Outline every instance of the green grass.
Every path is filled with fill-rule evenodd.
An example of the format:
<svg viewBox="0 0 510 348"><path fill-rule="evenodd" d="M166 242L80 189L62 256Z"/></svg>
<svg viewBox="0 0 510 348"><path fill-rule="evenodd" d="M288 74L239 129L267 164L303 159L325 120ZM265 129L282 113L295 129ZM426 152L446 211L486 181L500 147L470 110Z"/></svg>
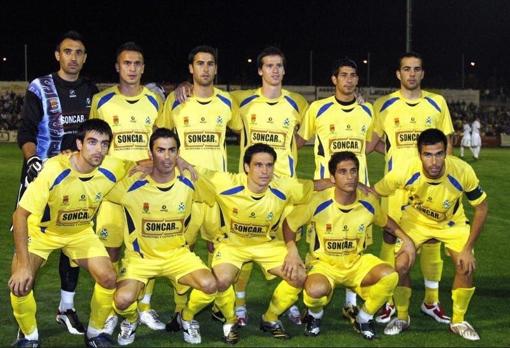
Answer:
<svg viewBox="0 0 510 348"><path fill-rule="evenodd" d="M510 151L503 149L483 149L480 161L472 163L489 197L490 207L489 217L484 230L477 243L476 252L478 263L476 278L477 289L471 303L467 317L483 338L475 344L448 333L447 326L436 323L419 312L419 304L423 297L422 279L417 266L413 272L414 282L412 304L410 310L412 321L411 329L398 337L384 337L381 327L377 328L381 338L372 342L364 340L341 318L340 311L345 291L338 289L331 304L326 308L320 337L314 338L303 337L302 328L294 326L284 318L283 322L293 336L292 340L284 342L274 340L258 330L259 315L264 312L277 281L266 282L257 268L249 284L247 298L250 317L249 325L242 330L242 339L238 346L434 346L510 346L509 316L510 274L507 253L510 244L507 196L510 192L510 184L508 179ZM6 284L10 274L10 265L13 249L12 239L8 231L13 206L18 186L18 180L21 163L21 153L13 144L0 144L0 187L3 193L0 202L0 228L5 232L0 249L0 267L5 270L0 273L0 313L0 346L6 346L14 340L17 327L13 317ZM70 336L55 323L55 312L59 302L58 253L54 253L39 274L35 292L38 305L38 325L42 343L46 346L82 346L82 337ZM184 346L181 333L154 332L142 326L137 332L137 337L133 346ZM152 303L165 321L169 319L173 310L172 292L166 281L158 280ZM207 310L196 317L200 321L204 346L224 346L221 340L221 326L211 320ZM76 307L85 324L88 318L92 283L87 273L82 271L76 297ZM446 259L440 290L440 298L447 312L451 313L450 287L452 282L452 264ZM313 165L312 149L308 147L300 152L298 172L302 177L312 177ZM383 157L374 153L368 159L371 182L375 183L383 174ZM237 147L229 147L230 154L229 158L231 171L237 168ZM380 235L376 229L375 233L376 241L371 251L377 254L380 242ZM204 244L199 242L198 251L201 256L205 256ZM471 207L466 208L468 215L472 214Z"/></svg>

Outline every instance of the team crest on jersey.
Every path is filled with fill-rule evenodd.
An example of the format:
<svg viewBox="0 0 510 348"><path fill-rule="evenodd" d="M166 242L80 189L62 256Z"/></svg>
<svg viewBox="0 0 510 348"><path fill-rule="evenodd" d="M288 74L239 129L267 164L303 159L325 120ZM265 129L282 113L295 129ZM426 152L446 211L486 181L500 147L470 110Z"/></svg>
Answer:
<svg viewBox="0 0 510 348"><path fill-rule="evenodd" d="M133 114L130 118L130 122L135 123L136 122L136 118Z"/></svg>
<svg viewBox="0 0 510 348"><path fill-rule="evenodd" d="M252 114L251 117L251 123L255 123L256 122L256 118L257 118L256 114Z"/></svg>
<svg viewBox="0 0 510 348"><path fill-rule="evenodd" d="M151 120L150 116L147 116L145 120L145 124L147 125L151 125Z"/></svg>
<svg viewBox="0 0 510 348"><path fill-rule="evenodd" d="M331 233L332 231L332 224L326 224L326 233Z"/></svg>
<svg viewBox="0 0 510 348"><path fill-rule="evenodd" d="M97 202L102 200L102 194L103 193L100 192L96 193L95 197L95 201Z"/></svg>
<svg viewBox="0 0 510 348"><path fill-rule="evenodd" d="M185 127L189 126L189 118L188 116L184 116L183 120L184 124L184 126L187 126Z"/></svg>
<svg viewBox="0 0 510 348"><path fill-rule="evenodd" d="M273 213L271 212L269 212L266 219L269 221L272 221L273 217Z"/></svg>
<svg viewBox="0 0 510 348"><path fill-rule="evenodd" d="M64 205L68 205L69 203L69 197L68 195L64 195L63 197L62 204Z"/></svg>
<svg viewBox="0 0 510 348"><path fill-rule="evenodd" d="M108 232L106 228L102 228L99 233L99 238L103 240L106 240L108 236Z"/></svg>
<svg viewBox="0 0 510 348"><path fill-rule="evenodd" d="M57 98L51 98L47 101L49 101L50 107L53 110L57 109L59 105L58 100Z"/></svg>
<svg viewBox="0 0 510 348"><path fill-rule="evenodd" d="M178 206L178 212L181 213L185 211L185 206L184 202L180 202Z"/></svg>
<svg viewBox="0 0 510 348"><path fill-rule="evenodd" d="M219 127L220 126L223 124L223 119L221 115L218 115L216 119L216 123Z"/></svg>
<svg viewBox="0 0 510 348"><path fill-rule="evenodd" d="M425 122L425 126L427 127L431 127L432 125L432 118L431 116L427 116Z"/></svg>
<svg viewBox="0 0 510 348"><path fill-rule="evenodd" d="M360 226L359 224L358 231L359 232L361 233L365 231L365 226L366 225L362 224Z"/></svg>
<svg viewBox="0 0 510 348"><path fill-rule="evenodd" d="M85 201L86 199L86 195L84 194L83 193L80 197L80 201Z"/></svg>
<svg viewBox="0 0 510 348"><path fill-rule="evenodd" d="M334 124L330 124L329 127L329 129L331 133L335 132L335 125Z"/></svg>
<svg viewBox="0 0 510 348"><path fill-rule="evenodd" d="M113 118L113 124L114 126L118 126L119 124L119 117L116 115L114 115Z"/></svg>
<svg viewBox="0 0 510 348"><path fill-rule="evenodd" d="M443 208L445 209L449 209L451 207L451 203L447 200L446 199L443 203Z"/></svg>
<svg viewBox="0 0 510 348"><path fill-rule="evenodd" d="M365 134L367 130L366 125L364 125L361 127L361 131L364 135Z"/></svg>
<svg viewBox="0 0 510 348"><path fill-rule="evenodd" d="M285 118L283 122L283 126L284 128L288 128L290 126L290 122L289 118Z"/></svg>
<svg viewBox="0 0 510 348"><path fill-rule="evenodd" d="M143 211L144 213L148 213L149 211L149 204L148 202L144 202L143 205Z"/></svg>
<svg viewBox="0 0 510 348"><path fill-rule="evenodd" d="M394 125L398 127L399 125L400 127L400 123L399 118L394 118Z"/></svg>

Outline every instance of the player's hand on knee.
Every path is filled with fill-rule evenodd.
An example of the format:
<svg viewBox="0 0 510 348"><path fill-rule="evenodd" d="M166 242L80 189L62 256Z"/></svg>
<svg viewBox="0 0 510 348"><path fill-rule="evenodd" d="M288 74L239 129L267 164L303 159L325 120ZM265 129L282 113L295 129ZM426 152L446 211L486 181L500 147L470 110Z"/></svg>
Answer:
<svg viewBox="0 0 510 348"><path fill-rule="evenodd" d="M26 296L30 291L32 287L33 281L33 277L31 271L29 267L18 267L13 273L11 277L8 282L9 288L14 295L19 297L22 296Z"/></svg>
<svg viewBox="0 0 510 348"><path fill-rule="evenodd" d="M303 272L305 268L304 264L300 257L298 253L289 252L286 257L283 264L282 269L283 273L286 278L294 281L299 279Z"/></svg>
<svg viewBox="0 0 510 348"><path fill-rule="evenodd" d="M406 269L408 270L411 269L415 261L416 254L416 250L414 244L410 238L404 238L401 245L400 249L396 255L396 262Z"/></svg>
<svg viewBox="0 0 510 348"><path fill-rule="evenodd" d="M465 249L461 251L461 252L458 256L457 263L457 267L460 271L462 274L470 276L475 271L476 267L476 260L474 256L473 251L470 249Z"/></svg>

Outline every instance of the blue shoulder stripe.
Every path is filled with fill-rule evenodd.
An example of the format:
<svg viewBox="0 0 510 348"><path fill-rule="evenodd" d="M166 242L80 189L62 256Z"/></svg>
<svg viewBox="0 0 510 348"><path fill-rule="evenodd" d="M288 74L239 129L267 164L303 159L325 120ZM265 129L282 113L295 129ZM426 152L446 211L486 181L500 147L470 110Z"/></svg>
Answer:
<svg viewBox="0 0 510 348"><path fill-rule="evenodd" d="M289 163L290 177L294 177L294 159L289 155L288 157Z"/></svg>
<svg viewBox="0 0 510 348"><path fill-rule="evenodd" d="M124 207L124 213L125 213L128 230L129 235L130 234L134 232L136 228L132 217L131 216L131 215L127 209L127 208Z"/></svg>
<svg viewBox="0 0 510 348"><path fill-rule="evenodd" d="M400 98L396 97L393 97L395 98L392 98L386 101L382 106L380 110L381 113L383 111L390 106Z"/></svg>
<svg viewBox="0 0 510 348"><path fill-rule="evenodd" d="M284 97L289 104L299 113L299 108L296 102L289 96L284 96Z"/></svg>
<svg viewBox="0 0 510 348"><path fill-rule="evenodd" d="M235 194L244 190L244 186L241 185L241 186L234 187L225 191L224 191L219 194L226 195L231 195Z"/></svg>
<svg viewBox="0 0 510 348"><path fill-rule="evenodd" d="M424 99L426 99L437 111L441 112L441 110L439 106L433 99L429 97L425 97Z"/></svg>
<svg viewBox="0 0 510 348"><path fill-rule="evenodd" d="M231 109L232 108L232 104L230 100L224 96L223 96L219 94L217 94L217 97L225 104Z"/></svg>
<svg viewBox="0 0 510 348"><path fill-rule="evenodd" d="M62 182L71 172L71 169L67 168L69 169L66 169L58 175L51 187L50 190L51 190L56 186Z"/></svg>
<svg viewBox="0 0 510 348"><path fill-rule="evenodd" d="M371 204L368 202L363 200L359 200L359 201L370 213L375 214L375 209L372 204Z"/></svg>
<svg viewBox="0 0 510 348"><path fill-rule="evenodd" d="M317 206L317 207L313 215L314 216L316 215L325 209L330 205L333 203L333 199L330 199L326 201Z"/></svg>
<svg viewBox="0 0 510 348"><path fill-rule="evenodd" d="M420 174L421 173L417 172L415 173L414 173L410 179L406 182L405 186L413 184L420 176Z"/></svg>
<svg viewBox="0 0 510 348"><path fill-rule="evenodd" d="M447 177L453 186L460 191L463 192L463 188L459 181L452 176L451 175L447 175Z"/></svg>
<svg viewBox="0 0 510 348"><path fill-rule="evenodd" d="M280 199L282 200L286 200L287 198L285 194L281 191L275 188L272 188L270 185L269 187L270 191L276 196Z"/></svg>
<svg viewBox="0 0 510 348"><path fill-rule="evenodd" d="M363 104L361 104L361 106L367 114L371 117L372 117L372 112L371 114L370 108Z"/></svg>
<svg viewBox="0 0 510 348"><path fill-rule="evenodd" d="M159 110L159 104L157 100L153 96L147 95L146 96L154 107L157 109L155 110Z"/></svg>
<svg viewBox="0 0 510 348"><path fill-rule="evenodd" d="M174 110L179 104L180 106L180 102L177 100L176 99L172 105L172 108L170 109Z"/></svg>
<svg viewBox="0 0 510 348"><path fill-rule="evenodd" d="M251 96L246 98L240 103L240 107L242 107L249 103L256 98L260 97L257 95L253 95Z"/></svg>
<svg viewBox="0 0 510 348"><path fill-rule="evenodd" d="M110 92L112 93L109 93L100 98L100 100L98 102L98 109L103 105L109 101L111 99L112 99L115 94L115 92Z"/></svg>
<svg viewBox="0 0 510 348"><path fill-rule="evenodd" d="M178 176L179 181L180 181L186 185L187 186L194 190L195 190L194 186L192 182L192 181L187 178L183 176Z"/></svg>
<svg viewBox="0 0 510 348"><path fill-rule="evenodd" d="M114 174L110 171L102 167L99 167L98 170L100 172L104 175L111 181L116 184L117 180Z"/></svg>
<svg viewBox="0 0 510 348"><path fill-rule="evenodd" d="M139 253L142 258L144 258L144 257L143 253L142 253L137 239L135 239L132 244L133 244L133 247L134 251Z"/></svg>
<svg viewBox="0 0 510 348"><path fill-rule="evenodd" d="M135 190L147 184L148 182L148 180L138 180L134 182L128 190L127 192L130 192Z"/></svg>
<svg viewBox="0 0 510 348"><path fill-rule="evenodd" d="M317 118L331 107L334 103L332 102L325 104L322 106L320 108L317 113L316 118Z"/></svg>

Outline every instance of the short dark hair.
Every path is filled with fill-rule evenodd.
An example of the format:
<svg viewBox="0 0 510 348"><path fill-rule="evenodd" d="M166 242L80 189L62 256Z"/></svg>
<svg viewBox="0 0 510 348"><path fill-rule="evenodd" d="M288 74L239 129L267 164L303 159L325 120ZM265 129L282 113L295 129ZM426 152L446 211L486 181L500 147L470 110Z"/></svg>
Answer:
<svg viewBox="0 0 510 348"><path fill-rule="evenodd" d="M266 144L261 143L257 143L252 145L247 148L244 154L243 161L244 164L250 164L253 156L254 155L258 153L267 153L271 155L272 155L274 163L277 159L277 155L275 150L270 146Z"/></svg>
<svg viewBox="0 0 510 348"><path fill-rule="evenodd" d="M199 53L208 53L212 55L215 63L217 62L217 58L216 49L210 46L206 45L200 45L195 47L189 52L188 57L188 62L189 64L193 64L195 56Z"/></svg>
<svg viewBox="0 0 510 348"><path fill-rule="evenodd" d="M140 53L143 58L144 54L142 47L136 43L132 41L129 41L122 44L117 48L116 53L116 59L117 61L119 57L122 52L127 51L134 51Z"/></svg>
<svg viewBox="0 0 510 348"><path fill-rule="evenodd" d="M279 56L282 58L282 62L285 68L286 63L286 59L284 54L282 50L277 47L273 46L270 46L265 48L261 51L257 57L257 65L259 69L261 69L263 65L263 58L267 56L272 56L274 55Z"/></svg>
<svg viewBox="0 0 510 348"><path fill-rule="evenodd" d="M167 128L157 128L152 134L149 141L149 150L152 152L155 141L160 138L172 138L175 140L177 149L181 148L180 147L180 141L177 134L171 130Z"/></svg>
<svg viewBox="0 0 510 348"><path fill-rule="evenodd" d="M359 161L355 154L353 152L347 151L340 151L342 152L337 152L332 155L328 163L328 168L331 176L334 176L336 171L337 167L338 164L344 161L352 161L354 162L357 169L359 172Z"/></svg>
<svg viewBox="0 0 510 348"><path fill-rule="evenodd" d="M435 128L431 128L421 132L421 133L418 138L417 144L419 153L421 153L421 150L424 145L433 145L439 143L443 143L445 151L447 148L448 141L446 135L440 130Z"/></svg>
<svg viewBox="0 0 510 348"><path fill-rule="evenodd" d="M335 60L334 64L332 67L332 76L337 76L340 70L340 68L346 66L355 69L356 73L358 72L358 67L355 61L351 59L348 57L345 57Z"/></svg>
<svg viewBox="0 0 510 348"><path fill-rule="evenodd" d="M112 141L113 135L111 128L107 122L103 120L99 119L89 119L80 125L76 138L83 142L85 138L87 132L95 131L95 132L108 135L110 142Z"/></svg>
<svg viewBox="0 0 510 348"><path fill-rule="evenodd" d="M420 60L422 68L424 63L421 54L418 53L414 51L411 51L401 54L398 60L398 65L397 70L400 70L403 58L416 58Z"/></svg>
<svg viewBox="0 0 510 348"><path fill-rule="evenodd" d="M58 40L56 46L55 51L59 52L60 51L60 47L62 43L65 39L69 39L75 41L80 41L85 47L85 44L84 39L82 35L76 31L72 30L70 30L61 35Z"/></svg>

